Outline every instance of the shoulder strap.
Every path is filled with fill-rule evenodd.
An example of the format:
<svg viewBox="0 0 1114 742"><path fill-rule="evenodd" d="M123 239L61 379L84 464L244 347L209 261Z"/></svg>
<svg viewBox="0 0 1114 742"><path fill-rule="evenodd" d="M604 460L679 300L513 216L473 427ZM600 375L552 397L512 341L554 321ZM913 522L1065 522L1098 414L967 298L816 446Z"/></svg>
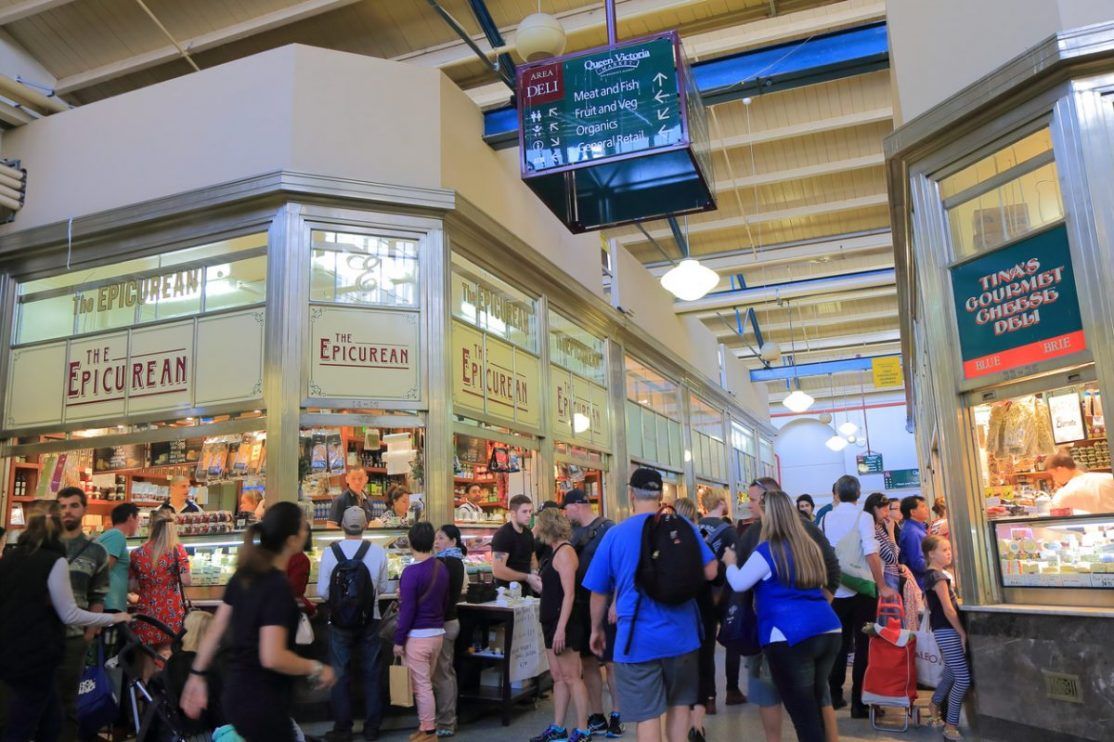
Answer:
<svg viewBox="0 0 1114 742"><path fill-rule="evenodd" d="M431 592L438 578L440 570L445 568L438 558L434 558L433 574L427 587L419 599L419 603L424 602Z"/></svg>
<svg viewBox="0 0 1114 742"><path fill-rule="evenodd" d="M86 539L85 543L73 557L67 558L67 562L71 564L77 560L85 551L90 545L93 541Z"/></svg>
<svg viewBox="0 0 1114 742"><path fill-rule="evenodd" d="M336 541L331 545L331 549L338 564L346 560L347 558L340 547L340 542Z"/></svg>
<svg viewBox="0 0 1114 742"><path fill-rule="evenodd" d="M353 558L356 561L362 561L366 555L370 548L371 543L366 540L362 540L361 544Z"/></svg>

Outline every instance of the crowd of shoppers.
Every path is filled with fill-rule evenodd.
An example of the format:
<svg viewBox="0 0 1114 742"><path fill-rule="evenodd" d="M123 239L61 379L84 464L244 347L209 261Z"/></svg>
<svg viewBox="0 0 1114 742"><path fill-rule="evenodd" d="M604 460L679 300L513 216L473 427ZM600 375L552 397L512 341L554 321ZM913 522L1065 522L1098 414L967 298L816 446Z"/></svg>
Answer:
<svg viewBox="0 0 1114 742"><path fill-rule="evenodd" d="M874 620L878 597L893 598L909 582L923 589L931 626L947 668L932 702L947 739L958 739L959 710L972 681L950 568L952 548L946 538L946 511L912 495L896 503L881 492L870 495L860 509L860 481L848 475L835 482L831 509L818 511L809 494L791 499L772 478L755 479L748 489L751 518L734 523L726 496L709 487L698 503L684 497L665 504L661 476L652 469L637 469L627 487L631 516L618 524L598 515L586 493L575 488L537 512L524 494L511 498L507 522L492 538L494 579L504 588L514 582L537 598L541 635L553 682L554 720L533 742L581 742L595 737L622 738L625 717L641 742L706 742L705 718L716 713L716 643L730 603L750 606L761 652L746 658L746 695L739 685L742 656L727 647L727 705L757 704L767 740L780 739L784 706L800 740L838 740L835 711L844 706L848 656L852 652L851 717L867 717L861 689L869 655L862 626ZM380 603L390 590L385 550L364 537L373 500L359 495L359 472L348 475L350 506L335 514L344 536L321 553L316 594L328 607L328 666L294 646L300 620L318 609L305 595L311 569L309 525L303 510L293 503L274 503L247 533L221 604L203 630L197 617L188 620L185 589L190 583L189 559L177 536L175 507L152 511L147 542L129 553L126 540L137 533L140 511L128 502L112 510L112 527L94 542L82 532L86 495L76 487L60 490L56 503L34 505L19 543L0 564L0 675L6 700L3 739L77 739L76 684L96 629L129 620L128 608L157 619L175 633L192 626L181 706L192 719L218 704L210 695L219 668L222 716L244 740L304 738L288 711L298 675L330 692L334 725L326 740L346 742L354 737L353 692L362 688L363 738L378 740L383 719L384 639L409 672L419 724L411 739L425 742L457 734L456 643L461 631L457 608L467 585L466 550L458 527L417 522L407 534L411 557L398 582L398 609L387 629ZM396 490L382 504L379 520L403 519L409 492ZM168 637L145 623L134 630L143 643L168 653ZM655 586L655 575L677 575L692 567L668 595ZM37 652L28 648L24 611L32 603ZM664 524L671 534L665 547L655 534Z"/></svg>

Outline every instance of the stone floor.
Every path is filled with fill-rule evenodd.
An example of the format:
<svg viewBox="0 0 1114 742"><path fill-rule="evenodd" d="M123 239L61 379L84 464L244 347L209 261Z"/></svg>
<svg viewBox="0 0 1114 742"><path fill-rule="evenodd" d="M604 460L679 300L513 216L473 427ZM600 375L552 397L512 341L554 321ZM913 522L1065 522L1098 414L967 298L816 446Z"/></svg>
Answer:
<svg viewBox="0 0 1114 742"><path fill-rule="evenodd" d="M502 727L496 706L489 707L488 712L477 716L465 709L458 734L452 739L467 742L490 739L525 741L540 733L552 720L552 700L547 697L540 700L536 708L527 701L515 707L510 726ZM749 703L741 706L727 707L720 706L718 715L706 718L707 741L740 740L759 742L764 739L757 708ZM907 733L875 731L868 720L850 719L848 708L837 712L840 730L840 739L855 742L861 740L908 740L912 742L943 739L940 731L928 728L911 728ZM398 742L406 739L416 727L416 718L410 714L389 716L380 737L386 742ZM326 723L304 725L307 734L323 735L331 726ZM782 739L788 741L797 739L787 715L783 722ZM979 740L983 742L1001 742L977 736L965 728L965 740ZM722 651L718 659L720 694L723 698ZM623 739L633 742L635 738L632 728L625 734Z"/></svg>

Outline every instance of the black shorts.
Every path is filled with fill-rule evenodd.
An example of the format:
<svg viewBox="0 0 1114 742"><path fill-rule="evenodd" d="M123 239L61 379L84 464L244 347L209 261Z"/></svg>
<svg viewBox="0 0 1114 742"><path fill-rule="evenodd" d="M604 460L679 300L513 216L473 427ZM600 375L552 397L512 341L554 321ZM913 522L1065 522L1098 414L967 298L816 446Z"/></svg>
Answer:
<svg viewBox="0 0 1114 742"><path fill-rule="evenodd" d="M600 662L605 664L613 662L614 651L614 647L616 640L617 626L608 622L605 617L605 648L603 656L597 658ZM591 620L590 615L585 615L584 620L584 635L590 640L591 632ZM589 645L590 641L585 641L586 647L581 651L582 657L588 657L595 656Z"/></svg>
<svg viewBox="0 0 1114 742"><path fill-rule="evenodd" d="M582 653L588 648L588 635L584 634L582 621L576 620L575 614L569 620L566 630L566 651L573 651ZM553 640L557 625L556 622L543 622L542 626L545 649L549 650L553 648Z"/></svg>

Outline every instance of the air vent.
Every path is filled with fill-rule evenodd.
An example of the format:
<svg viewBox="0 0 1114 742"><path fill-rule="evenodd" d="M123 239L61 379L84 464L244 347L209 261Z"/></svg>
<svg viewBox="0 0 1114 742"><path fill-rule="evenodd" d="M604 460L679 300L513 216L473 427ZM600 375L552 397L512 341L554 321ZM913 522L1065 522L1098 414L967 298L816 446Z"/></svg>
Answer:
<svg viewBox="0 0 1114 742"><path fill-rule="evenodd" d="M1050 699L1079 704L1083 703L1081 684L1079 675L1042 670L1045 683L1047 697Z"/></svg>

